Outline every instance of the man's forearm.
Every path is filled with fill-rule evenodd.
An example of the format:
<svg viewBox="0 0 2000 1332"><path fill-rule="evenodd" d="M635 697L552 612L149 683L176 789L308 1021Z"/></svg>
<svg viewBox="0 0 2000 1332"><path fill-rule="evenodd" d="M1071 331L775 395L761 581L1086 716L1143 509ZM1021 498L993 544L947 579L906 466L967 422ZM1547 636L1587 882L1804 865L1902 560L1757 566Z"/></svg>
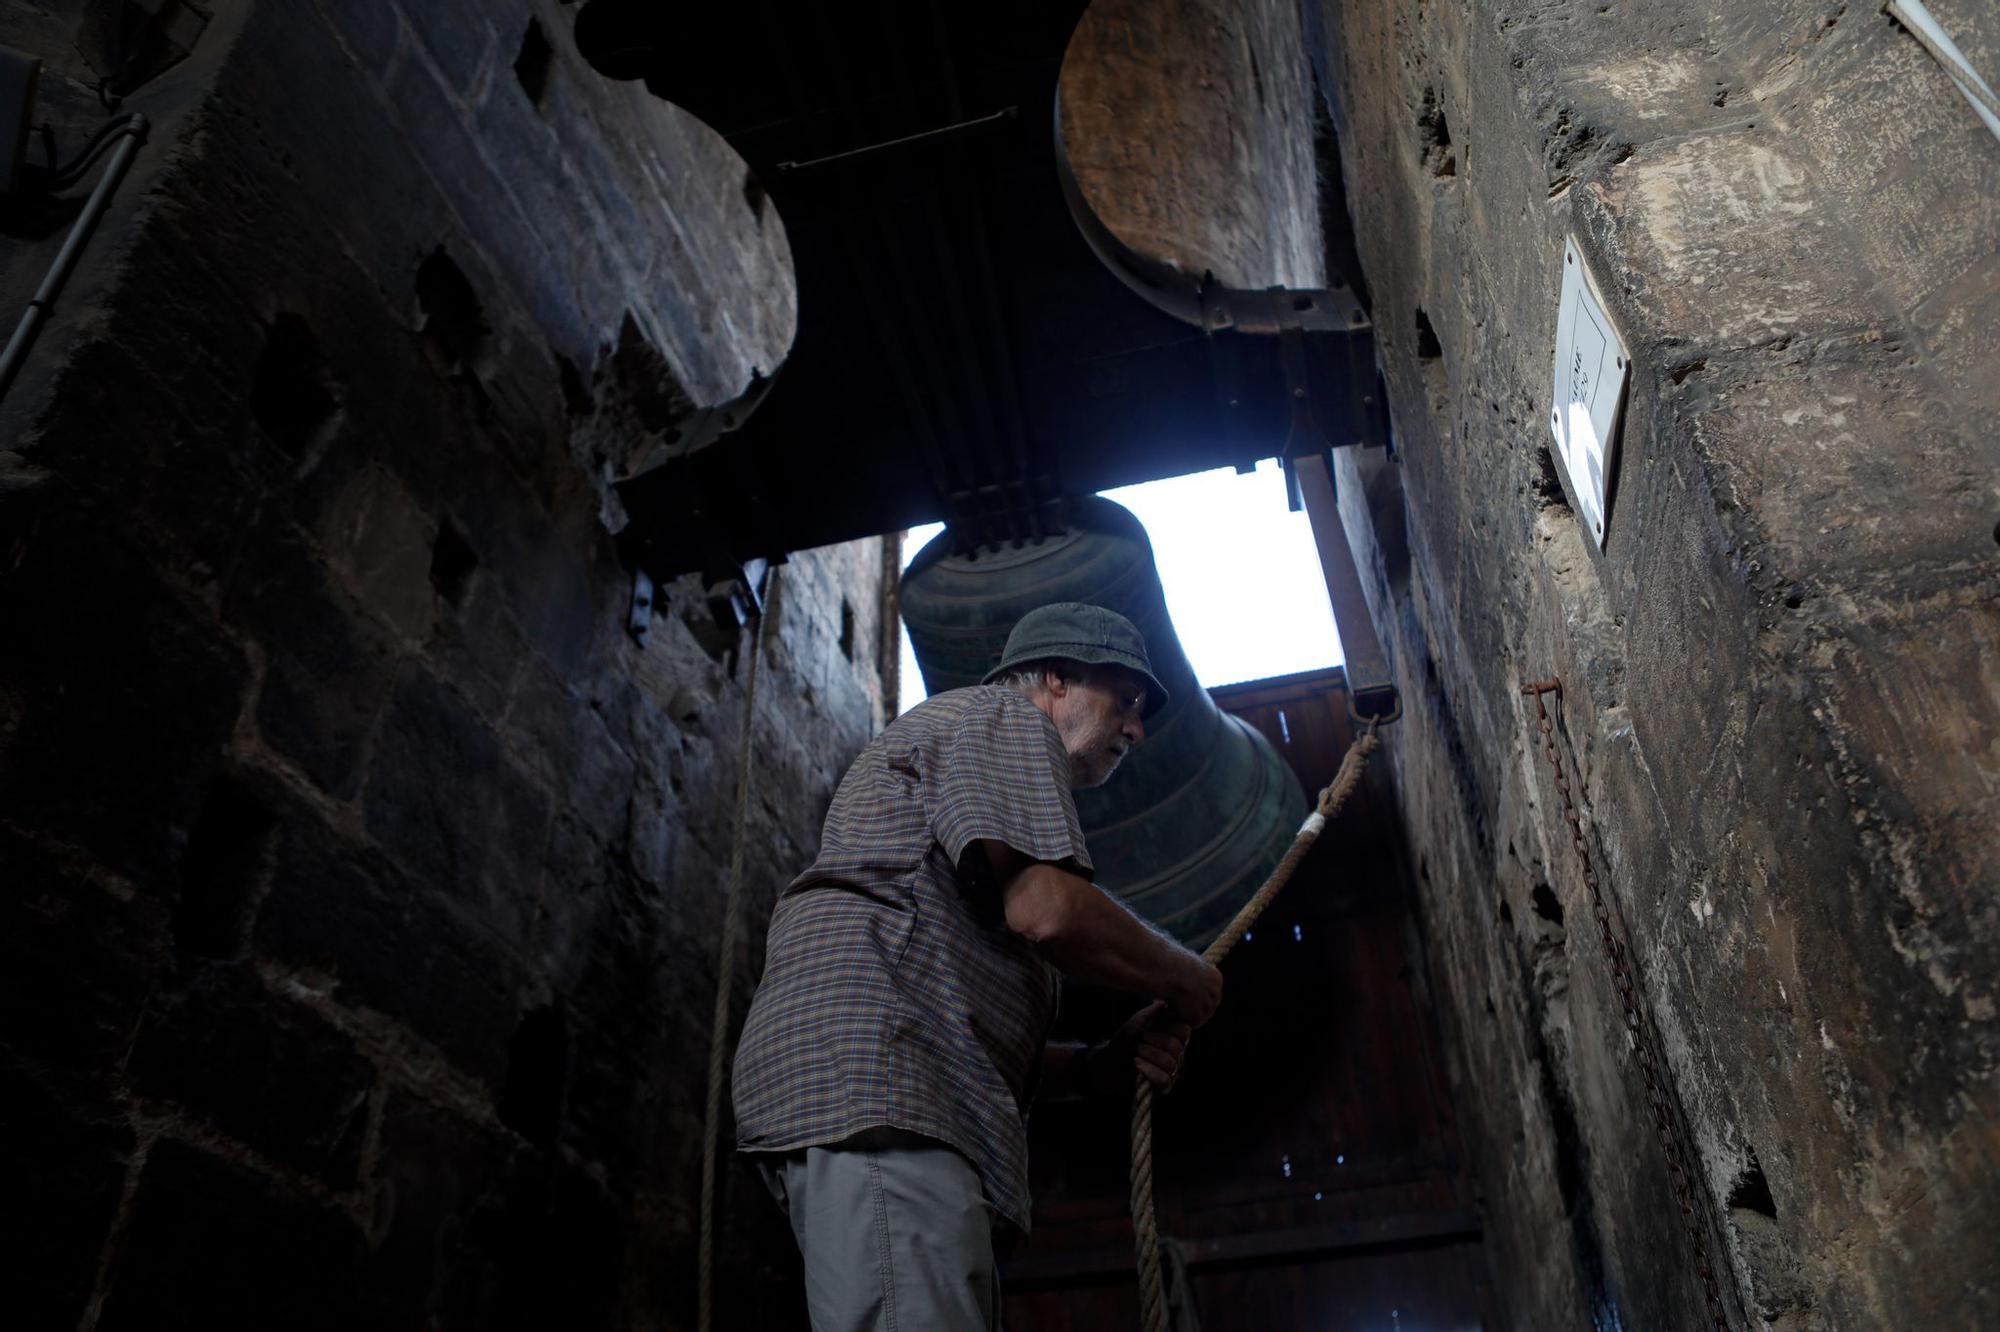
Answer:
<svg viewBox="0 0 2000 1332"><path fill-rule="evenodd" d="M1057 969L1080 980L1164 1000L1178 1008L1187 998L1207 964L1086 880L1052 864L1038 863L1026 866L1008 887L1008 921Z"/></svg>

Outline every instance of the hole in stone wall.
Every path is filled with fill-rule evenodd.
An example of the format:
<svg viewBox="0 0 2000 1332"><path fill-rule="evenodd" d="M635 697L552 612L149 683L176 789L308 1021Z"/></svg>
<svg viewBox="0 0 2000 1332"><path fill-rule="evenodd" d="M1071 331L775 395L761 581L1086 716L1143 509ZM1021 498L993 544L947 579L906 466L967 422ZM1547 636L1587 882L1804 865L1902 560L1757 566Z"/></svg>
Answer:
<svg viewBox="0 0 2000 1332"><path fill-rule="evenodd" d="M529 1010L522 1018L511 1040L507 1073L498 1108L499 1120L539 1147L554 1145L565 1102L569 1064L569 1042L563 1014L552 1005Z"/></svg>
<svg viewBox="0 0 2000 1332"><path fill-rule="evenodd" d="M560 387L567 414L572 417L585 417L592 414L595 404L586 381L575 362L562 353L555 353Z"/></svg>
<svg viewBox="0 0 2000 1332"><path fill-rule="evenodd" d="M1546 1045L1538 1040L1534 1055L1550 1120L1552 1154L1558 1192L1564 1214L1574 1217L1587 1196L1585 1150L1574 1099L1558 1074Z"/></svg>
<svg viewBox="0 0 2000 1332"><path fill-rule="evenodd" d="M743 198L761 227L768 198L768 192L754 173L746 171L743 183Z"/></svg>
<svg viewBox="0 0 2000 1332"><path fill-rule="evenodd" d="M254 374L250 397L252 418L276 444L289 453L303 452L340 418L342 393L307 323L296 314L279 313L270 326Z"/></svg>
<svg viewBox="0 0 2000 1332"><path fill-rule="evenodd" d="M1447 121L1438 94L1434 88L1426 87L1418 117L1419 146L1424 165L1435 178L1455 178L1457 162Z"/></svg>
<svg viewBox="0 0 2000 1332"><path fill-rule="evenodd" d="M1502 923L1510 927L1513 923L1513 913L1510 905L1504 898L1499 901L1498 913Z"/></svg>
<svg viewBox="0 0 2000 1332"><path fill-rule="evenodd" d="M1415 314L1415 322L1417 341L1416 353L1419 359L1430 360L1442 358L1442 347L1425 310L1419 306Z"/></svg>
<svg viewBox="0 0 2000 1332"><path fill-rule="evenodd" d="M1537 502L1542 507L1568 510L1568 502L1554 463L1551 449L1545 445L1537 450L1538 469L1533 485Z"/></svg>
<svg viewBox="0 0 2000 1332"><path fill-rule="evenodd" d="M440 245L420 264L416 279L416 294L422 318L421 326L426 344L444 372L454 373L475 368L492 330L470 281Z"/></svg>
<svg viewBox="0 0 2000 1332"><path fill-rule="evenodd" d="M542 105L553 54L553 49L538 21L531 19L523 37L522 44L513 68L521 86L531 102L539 109Z"/></svg>
<svg viewBox="0 0 2000 1332"><path fill-rule="evenodd" d="M855 625L855 613L851 604L844 597L841 606L840 632L839 643L843 656L852 663L854 655Z"/></svg>
<svg viewBox="0 0 2000 1332"><path fill-rule="evenodd" d="M476 554L463 536L451 522L445 521L439 525L428 576L438 594L454 605L461 603L478 560Z"/></svg>
<svg viewBox="0 0 2000 1332"><path fill-rule="evenodd" d="M202 957L228 959L242 956L247 946L252 907L269 862L277 819L234 779L224 777L213 785L191 831L179 864L180 896L172 922L173 938L181 952Z"/></svg>
<svg viewBox="0 0 2000 1332"><path fill-rule="evenodd" d="M618 342L612 358L613 385L630 405L643 429L663 433L686 421L696 407L660 351L655 346L629 310L621 318Z"/></svg>
<svg viewBox="0 0 2000 1332"><path fill-rule="evenodd" d="M1777 1207L1766 1177L1754 1152L1752 1152L1743 1171L1732 1185L1727 1202L1732 1211L1748 1211L1773 1220L1777 1218Z"/></svg>
<svg viewBox="0 0 2000 1332"><path fill-rule="evenodd" d="M1531 893L1535 912L1538 916L1558 926L1565 925L1565 914L1562 905L1548 884L1536 884Z"/></svg>
<svg viewBox="0 0 2000 1332"><path fill-rule="evenodd" d="M210 19L204 11L212 7L181 0L86 0L74 36L75 48L103 82L106 93L122 96L133 92L187 57L199 41Z"/></svg>

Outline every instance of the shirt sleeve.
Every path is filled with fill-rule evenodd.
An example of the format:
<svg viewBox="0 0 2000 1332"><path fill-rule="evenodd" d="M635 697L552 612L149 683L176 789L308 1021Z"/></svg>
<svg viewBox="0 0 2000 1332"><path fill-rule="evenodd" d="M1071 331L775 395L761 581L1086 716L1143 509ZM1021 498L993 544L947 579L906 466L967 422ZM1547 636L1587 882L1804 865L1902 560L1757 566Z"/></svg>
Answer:
<svg viewBox="0 0 2000 1332"><path fill-rule="evenodd" d="M924 774L925 807L932 834L955 866L960 864L968 846L983 838L1002 842L1032 860L1053 862L1088 878L1093 872L1070 789L1071 765L1056 728L1029 700L1006 689L982 689L989 696L967 710L956 729L938 740Z"/></svg>

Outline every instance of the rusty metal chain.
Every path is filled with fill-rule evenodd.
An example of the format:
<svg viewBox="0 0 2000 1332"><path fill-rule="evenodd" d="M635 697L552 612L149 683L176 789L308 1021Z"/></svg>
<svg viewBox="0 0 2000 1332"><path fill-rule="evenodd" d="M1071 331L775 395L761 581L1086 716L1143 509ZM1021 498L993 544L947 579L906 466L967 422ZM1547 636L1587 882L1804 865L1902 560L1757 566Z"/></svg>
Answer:
<svg viewBox="0 0 2000 1332"><path fill-rule="evenodd" d="M1638 998L1627 949L1613 932L1608 908L1589 852L1572 791L1555 742L1553 723L1544 701L1544 694L1561 692L1560 682L1554 679L1523 684L1521 692L1534 697L1544 753L1552 767L1563 814L1589 896L1602 947L1620 997L1624 1018L1642 1074L1683 1228L1694 1251L1695 1268L1703 1287L1707 1310L1714 1327L1727 1332L1730 1326L1695 1204L1693 1182L1652 1033Z"/></svg>

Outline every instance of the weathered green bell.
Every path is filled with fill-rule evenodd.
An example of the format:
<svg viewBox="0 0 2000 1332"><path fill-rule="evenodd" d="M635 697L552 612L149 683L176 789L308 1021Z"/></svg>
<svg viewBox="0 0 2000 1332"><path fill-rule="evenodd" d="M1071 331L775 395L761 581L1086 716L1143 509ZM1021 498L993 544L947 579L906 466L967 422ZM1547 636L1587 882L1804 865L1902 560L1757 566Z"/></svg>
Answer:
<svg viewBox="0 0 2000 1332"><path fill-rule="evenodd" d="M1147 740L1130 754L1104 787L1076 792L1078 810L1097 873L1097 882L1192 948L1206 945L1263 881L1287 849L1305 813L1305 797L1293 772L1258 730L1219 709L1194 677L1169 619L1149 540L1138 518L1112 501L1089 497L1067 502L1067 532L1017 547L983 548L971 557L952 554L949 530L923 547L900 584L902 610L927 689L932 693L975 684L999 661L1007 635L1022 614L1053 601L1080 601L1104 606L1128 617L1145 637L1152 666L1171 696L1168 706L1147 722Z"/></svg>

